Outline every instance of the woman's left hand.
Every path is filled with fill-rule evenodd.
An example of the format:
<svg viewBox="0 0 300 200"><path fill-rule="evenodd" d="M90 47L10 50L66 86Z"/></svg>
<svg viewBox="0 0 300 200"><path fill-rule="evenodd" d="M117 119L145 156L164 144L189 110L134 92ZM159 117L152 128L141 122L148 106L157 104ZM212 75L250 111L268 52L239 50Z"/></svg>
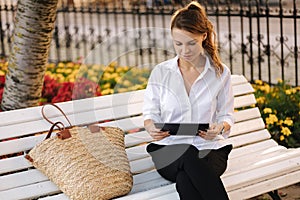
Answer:
<svg viewBox="0 0 300 200"><path fill-rule="evenodd" d="M217 124L215 123L210 125L209 129L206 130L208 131L199 131L199 136L207 140L212 140L219 134L220 134L223 128L223 123Z"/></svg>

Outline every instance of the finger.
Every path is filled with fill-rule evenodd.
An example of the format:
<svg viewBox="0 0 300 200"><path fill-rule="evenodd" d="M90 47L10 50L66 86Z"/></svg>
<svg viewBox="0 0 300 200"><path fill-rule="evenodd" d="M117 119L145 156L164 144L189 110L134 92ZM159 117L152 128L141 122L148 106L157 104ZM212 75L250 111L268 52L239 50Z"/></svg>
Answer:
<svg viewBox="0 0 300 200"><path fill-rule="evenodd" d="M215 129L214 128L218 125L216 123L213 123L209 125L209 130Z"/></svg>
<svg viewBox="0 0 300 200"><path fill-rule="evenodd" d="M205 131L201 132L200 131L199 136L207 140L211 140L215 138L216 137L216 133L209 131L211 132L206 131L208 132L203 132Z"/></svg>
<svg viewBox="0 0 300 200"><path fill-rule="evenodd" d="M153 138L157 140L163 139L164 138L170 135L169 132L155 131L153 132L150 133L150 134L152 137Z"/></svg>

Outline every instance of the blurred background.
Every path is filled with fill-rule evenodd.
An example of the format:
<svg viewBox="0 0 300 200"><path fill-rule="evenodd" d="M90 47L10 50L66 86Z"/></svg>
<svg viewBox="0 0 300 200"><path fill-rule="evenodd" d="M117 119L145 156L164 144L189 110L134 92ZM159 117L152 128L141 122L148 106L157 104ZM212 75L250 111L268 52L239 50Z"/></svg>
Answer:
<svg viewBox="0 0 300 200"><path fill-rule="evenodd" d="M51 44L48 62L53 63L66 62L70 61L75 62L79 60L88 64L102 64L106 65L112 62L116 62L122 66L152 67L156 64L175 55L171 41L169 30L170 19L173 12L191 1L168 0L64 0L59 0L56 23ZM287 80L293 86L299 86L300 28L300 0L199 0L206 10L215 27L217 34L221 57L224 63L231 68L233 74L243 74L251 81L259 79L271 84L276 83L278 79ZM8 58L11 48L14 25L14 17L17 7L17 0L1 0L0 7L0 57L4 59Z"/></svg>

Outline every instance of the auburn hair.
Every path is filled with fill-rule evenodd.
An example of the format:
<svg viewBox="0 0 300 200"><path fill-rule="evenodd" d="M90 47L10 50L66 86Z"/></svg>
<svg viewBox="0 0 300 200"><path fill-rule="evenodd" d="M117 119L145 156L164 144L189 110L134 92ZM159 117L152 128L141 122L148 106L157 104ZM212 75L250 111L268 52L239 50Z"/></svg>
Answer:
<svg viewBox="0 0 300 200"><path fill-rule="evenodd" d="M224 68L221 62L221 60L218 52L218 48L216 40L216 33L214 30L213 24L211 22L207 17L205 9L196 1L193 1L186 6L178 10L172 15L171 22L171 29L176 28L187 31L194 34L202 34L206 33L207 35L206 39L203 41L202 45L205 50L211 58L213 62L216 69L217 76L223 73Z"/></svg>

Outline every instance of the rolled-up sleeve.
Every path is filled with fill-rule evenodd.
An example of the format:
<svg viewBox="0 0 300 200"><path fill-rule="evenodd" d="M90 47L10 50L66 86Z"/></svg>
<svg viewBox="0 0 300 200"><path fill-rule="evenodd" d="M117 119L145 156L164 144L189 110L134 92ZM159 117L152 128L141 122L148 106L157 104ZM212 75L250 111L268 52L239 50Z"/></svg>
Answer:
<svg viewBox="0 0 300 200"><path fill-rule="evenodd" d="M225 74L221 77L222 83L221 88L218 95L217 104L217 108L216 119L218 123L220 123L224 121L226 122L232 127L234 123L234 115L233 117L234 111L234 101L233 94L230 71L228 69L224 71ZM224 135L226 137L230 136L229 135L230 131Z"/></svg>

